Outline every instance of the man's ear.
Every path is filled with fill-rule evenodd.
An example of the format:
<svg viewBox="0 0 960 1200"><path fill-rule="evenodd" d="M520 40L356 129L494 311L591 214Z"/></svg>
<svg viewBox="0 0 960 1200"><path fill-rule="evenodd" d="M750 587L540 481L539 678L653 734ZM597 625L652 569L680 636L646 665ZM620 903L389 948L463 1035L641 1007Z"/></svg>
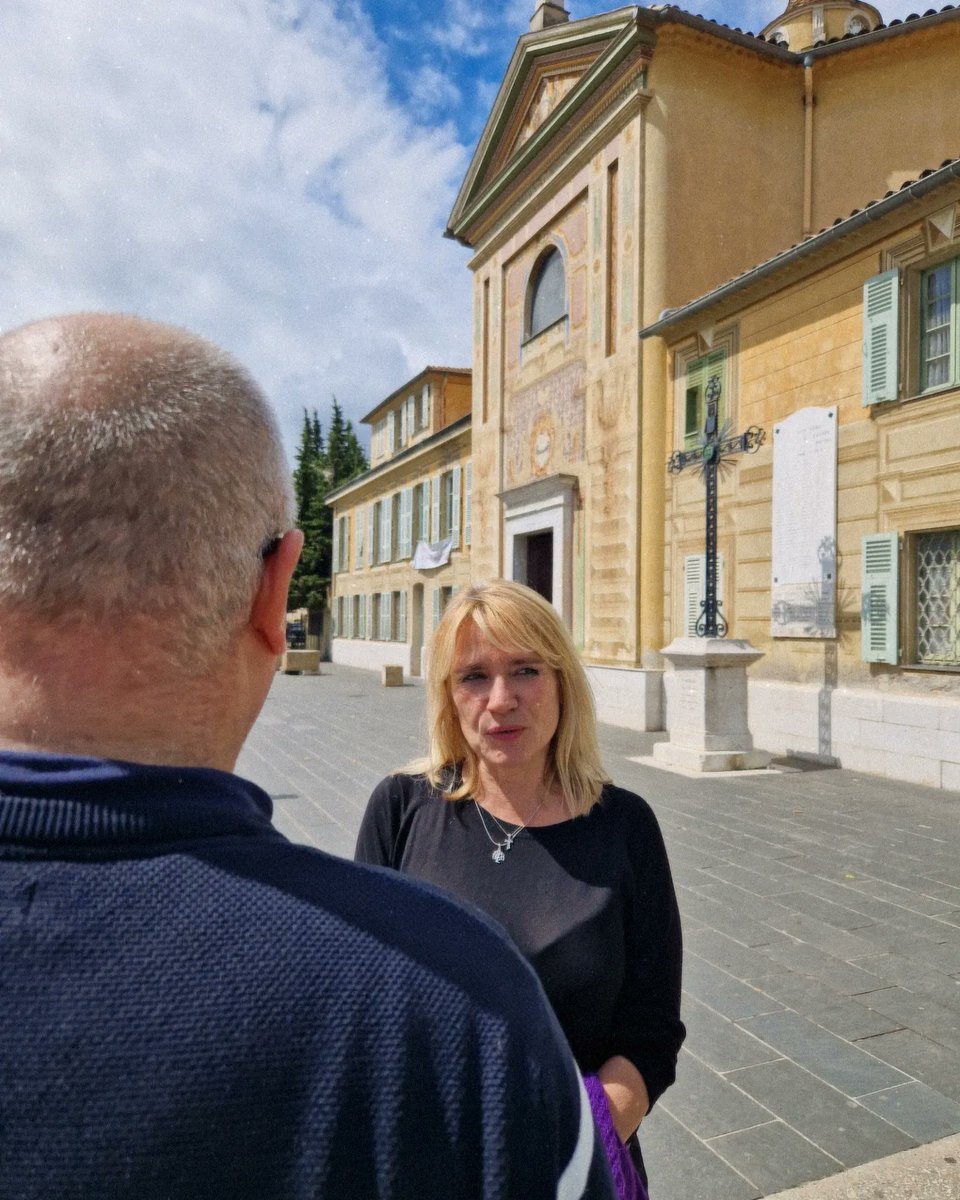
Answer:
<svg viewBox="0 0 960 1200"><path fill-rule="evenodd" d="M280 656L286 648L286 617L288 594L291 578L301 552L304 540L302 531L295 529L287 532L272 551L264 558L261 578L252 605L249 624L253 631L265 644L272 655Z"/></svg>

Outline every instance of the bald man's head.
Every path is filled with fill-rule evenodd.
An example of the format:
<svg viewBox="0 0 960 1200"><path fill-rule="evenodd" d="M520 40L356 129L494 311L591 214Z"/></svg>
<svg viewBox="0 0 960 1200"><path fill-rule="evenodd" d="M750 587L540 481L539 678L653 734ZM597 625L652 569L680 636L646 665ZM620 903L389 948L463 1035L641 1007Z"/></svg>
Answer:
<svg viewBox="0 0 960 1200"><path fill-rule="evenodd" d="M158 622L174 654L201 658L226 642L246 616L258 580L260 546L291 525L291 501L288 474L275 424L262 394L244 370L216 347L179 329L125 315L79 314L30 324L0 338L0 607L47 626L76 619L109 628L139 616Z"/></svg>

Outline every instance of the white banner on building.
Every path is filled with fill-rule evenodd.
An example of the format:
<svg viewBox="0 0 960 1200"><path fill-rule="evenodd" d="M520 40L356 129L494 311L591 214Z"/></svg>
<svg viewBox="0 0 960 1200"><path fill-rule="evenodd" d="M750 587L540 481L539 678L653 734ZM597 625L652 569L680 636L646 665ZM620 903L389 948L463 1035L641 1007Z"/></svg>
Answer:
<svg viewBox="0 0 960 1200"><path fill-rule="evenodd" d="M418 541L412 563L414 569L425 570L436 568L446 564L449 560L453 545L452 538L446 538L434 543L428 543L422 540Z"/></svg>

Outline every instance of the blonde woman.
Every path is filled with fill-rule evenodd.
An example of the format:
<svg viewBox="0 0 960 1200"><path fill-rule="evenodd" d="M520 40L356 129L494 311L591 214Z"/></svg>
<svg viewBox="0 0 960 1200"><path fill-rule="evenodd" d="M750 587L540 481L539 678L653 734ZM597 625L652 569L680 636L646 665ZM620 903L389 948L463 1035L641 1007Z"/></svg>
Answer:
<svg viewBox="0 0 960 1200"><path fill-rule="evenodd" d="M600 761L591 691L572 640L553 607L526 586L502 581L465 588L451 601L432 638L427 689L429 744L428 756L380 782L371 796L359 834L356 858L430 880L499 920L536 971L584 1075L621 1197L644 1196L646 1178L636 1132L649 1107L674 1080L677 1056L685 1034L680 1018L681 930L670 869L657 821L645 800L612 784Z"/></svg>

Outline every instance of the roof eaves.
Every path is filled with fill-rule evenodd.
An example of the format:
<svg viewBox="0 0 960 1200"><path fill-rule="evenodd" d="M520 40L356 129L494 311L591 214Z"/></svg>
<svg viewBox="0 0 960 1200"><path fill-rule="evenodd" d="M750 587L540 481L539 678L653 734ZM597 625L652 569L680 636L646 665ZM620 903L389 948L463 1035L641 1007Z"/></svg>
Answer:
<svg viewBox="0 0 960 1200"><path fill-rule="evenodd" d="M912 200L917 200L954 179L960 179L960 158L947 160L938 168L925 171L915 180L906 182L897 190L886 194L883 198L871 201L845 218L838 218L833 224L807 239L790 247L762 263L729 280L685 305L668 311L655 322L640 329L638 336L642 339L657 335L693 317L751 285L804 258L814 255L826 247L877 220Z"/></svg>
<svg viewBox="0 0 960 1200"><path fill-rule="evenodd" d="M367 414L360 418L360 423L369 424L379 411L404 394L420 385L426 377L432 374L448 375L453 374L470 376L473 369L465 367L426 366L417 374L402 384L386 397L378 402Z"/></svg>
<svg viewBox="0 0 960 1200"><path fill-rule="evenodd" d="M389 473L397 466L407 462L416 455L447 440L452 440L461 433L470 431L473 414L469 413L397 454L385 462L353 478L338 488L328 493L323 502L328 506L338 499L374 480Z"/></svg>

